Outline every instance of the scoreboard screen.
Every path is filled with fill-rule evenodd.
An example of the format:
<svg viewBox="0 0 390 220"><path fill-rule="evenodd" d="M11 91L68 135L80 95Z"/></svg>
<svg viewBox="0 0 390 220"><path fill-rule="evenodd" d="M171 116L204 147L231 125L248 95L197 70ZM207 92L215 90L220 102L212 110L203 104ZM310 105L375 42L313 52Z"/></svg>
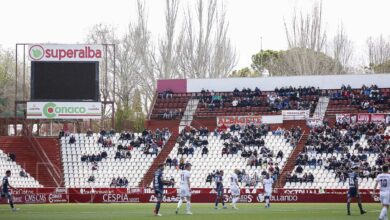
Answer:
<svg viewBox="0 0 390 220"><path fill-rule="evenodd" d="M31 101L55 101L99 101L99 62L49 62L31 61Z"/></svg>

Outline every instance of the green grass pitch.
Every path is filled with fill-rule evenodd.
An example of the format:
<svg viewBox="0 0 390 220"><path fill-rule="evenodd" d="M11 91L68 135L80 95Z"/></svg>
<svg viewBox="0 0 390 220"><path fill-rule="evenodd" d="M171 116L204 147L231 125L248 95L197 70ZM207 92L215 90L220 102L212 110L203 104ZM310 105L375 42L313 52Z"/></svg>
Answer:
<svg viewBox="0 0 390 220"><path fill-rule="evenodd" d="M154 217L152 213L154 206L153 204L58 204L36 205L16 205L21 209L13 214L8 205L0 205L0 220L63 220L67 219L78 220L92 219L93 220L104 220L157 219L169 219L173 220L178 219L205 220L262 220L336 220L353 219L370 220L378 218L380 208L380 204L362 204L368 213L362 216L358 211L357 204L352 204L352 216L346 216L346 204L271 204L271 209L265 209L263 204L238 204L239 210L226 209L214 210L212 204L192 204L192 212L195 213L191 216L184 215L185 207L184 203L178 216L175 213L176 204L162 204L161 213L163 217Z"/></svg>

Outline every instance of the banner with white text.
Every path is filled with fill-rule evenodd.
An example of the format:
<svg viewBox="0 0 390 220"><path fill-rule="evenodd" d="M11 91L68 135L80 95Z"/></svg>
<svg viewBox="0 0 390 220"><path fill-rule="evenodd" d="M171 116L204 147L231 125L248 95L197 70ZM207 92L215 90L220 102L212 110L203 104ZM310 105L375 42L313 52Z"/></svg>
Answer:
<svg viewBox="0 0 390 220"><path fill-rule="evenodd" d="M218 127L224 125L228 127L232 125L238 124L242 126L247 125L252 125L269 124L279 124L283 123L283 119L281 115L274 115L270 116L219 116L216 118Z"/></svg>

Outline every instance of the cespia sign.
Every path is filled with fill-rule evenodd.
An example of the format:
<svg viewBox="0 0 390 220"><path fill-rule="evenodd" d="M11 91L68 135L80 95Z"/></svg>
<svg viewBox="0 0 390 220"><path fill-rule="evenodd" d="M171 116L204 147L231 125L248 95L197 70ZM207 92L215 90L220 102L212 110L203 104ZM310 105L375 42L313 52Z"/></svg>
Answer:
<svg viewBox="0 0 390 220"><path fill-rule="evenodd" d="M28 51L28 56L31 61L101 61L103 52L103 45L92 45L70 44L30 44Z"/></svg>
<svg viewBox="0 0 390 220"><path fill-rule="evenodd" d="M27 118L30 119L101 119L101 102L27 102Z"/></svg>

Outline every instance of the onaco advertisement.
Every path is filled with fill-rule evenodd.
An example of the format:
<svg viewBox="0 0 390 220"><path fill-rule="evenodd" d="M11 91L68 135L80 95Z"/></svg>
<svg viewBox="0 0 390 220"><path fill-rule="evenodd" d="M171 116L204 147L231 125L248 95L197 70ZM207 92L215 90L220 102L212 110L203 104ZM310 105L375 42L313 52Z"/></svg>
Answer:
<svg viewBox="0 0 390 220"><path fill-rule="evenodd" d="M100 119L102 113L101 106L101 102L27 102L27 118L30 119Z"/></svg>

